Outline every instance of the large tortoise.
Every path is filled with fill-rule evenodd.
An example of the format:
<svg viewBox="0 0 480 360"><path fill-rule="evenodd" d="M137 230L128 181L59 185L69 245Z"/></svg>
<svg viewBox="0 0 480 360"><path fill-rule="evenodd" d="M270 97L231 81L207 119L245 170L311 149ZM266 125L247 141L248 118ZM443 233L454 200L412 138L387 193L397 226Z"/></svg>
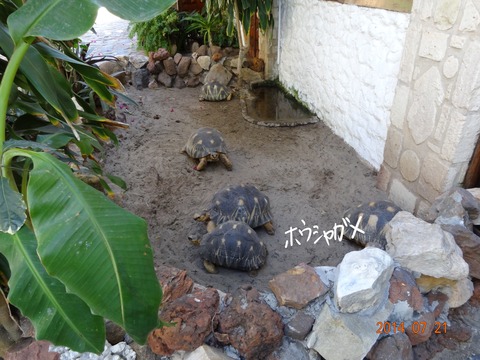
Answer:
<svg viewBox="0 0 480 360"><path fill-rule="evenodd" d="M211 273L217 273L215 265L238 270L253 272L261 267L265 264L267 255L267 250L265 245L258 237L255 231L249 226L243 222L239 221L227 221L203 236L200 241L192 239L195 243L200 245L200 255L203 260L203 264L206 270Z"/></svg>
<svg viewBox="0 0 480 360"><path fill-rule="evenodd" d="M348 225L345 228L344 236L348 238L359 245L364 247L369 246L374 246L385 250L386 244L386 240L385 236L386 226L391 219L402 209L390 201L373 201L360 204L356 207L352 207L345 212L343 217L347 222ZM354 230L361 215L361 219L357 227L365 233L362 233Z"/></svg>
<svg viewBox="0 0 480 360"><path fill-rule="evenodd" d="M192 158L199 160L199 163L193 169L200 171L204 169L208 162L212 162L221 161L228 170L232 171L232 164L227 155L227 148L222 135L216 128L204 127L199 129L191 135L182 151Z"/></svg>
<svg viewBox="0 0 480 360"><path fill-rule="evenodd" d="M204 84L201 89L201 93L199 97L199 101L216 101L231 100L232 97L232 93L228 87L216 81L211 81Z"/></svg>
<svg viewBox="0 0 480 360"><path fill-rule="evenodd" d="M241 221L253 228L263 226L269 235L273 235L275 231L272 221L273 217L270 208L270 203L269 198L253 185L249 184L241 184L226 187L215 193L209 204L207 209L201 214L195 214L196 221L208 222L207 230L209 231L216 226L230 220Z"/></svg>

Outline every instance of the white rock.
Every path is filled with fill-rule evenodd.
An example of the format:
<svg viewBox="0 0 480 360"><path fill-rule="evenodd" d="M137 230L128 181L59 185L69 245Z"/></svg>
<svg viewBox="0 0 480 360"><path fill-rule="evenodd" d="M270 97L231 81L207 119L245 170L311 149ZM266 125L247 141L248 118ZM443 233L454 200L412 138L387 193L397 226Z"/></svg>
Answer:
<svg viewBox="0 0 480 360"><path fill-rule="evenodd" d="M389 280L392 274L394 268L392 258L383 250L376 248L366 248L360 251L354 251L347 253L338 267L338 271L335 286L335 300L336 304L342 313L352 313L380 305L388 295Z"/></svg>
<svg viewBox="0 0 480 360"><path fill-rule="evenodd" d="M210 57L205 55L206 56L200 56L196 59L199 65L205 70L209 70L211 64L211 60Z"/></svg>
<svg viewBox="0 0 480 360"><path fill-rule="evenodd" d="M441 229L440 225L436 224L430 224L422 220L417 218L409 212L401 211L391 220L387 226L386 235L387 243L386 250L401 266L418 273L439 278L445 278L455 280L462 280L468 276L469 269L468 264L464 261L462 251L456 244L452 235Z"/></svg>
<svg viewBox="0 0 480 360"><path fill-rule="evenodd" d="M202 345L196 349L192 352L185 354L184 360L228 360L232 358L224 354L222 350L208 346L209 345Z"/></svg>

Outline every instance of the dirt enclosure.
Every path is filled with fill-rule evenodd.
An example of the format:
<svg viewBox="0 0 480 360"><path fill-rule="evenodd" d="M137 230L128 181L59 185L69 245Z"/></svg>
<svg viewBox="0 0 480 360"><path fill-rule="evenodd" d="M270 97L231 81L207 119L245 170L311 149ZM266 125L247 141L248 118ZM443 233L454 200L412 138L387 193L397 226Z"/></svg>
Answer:
<svg viewBox="0 0 480 360"><path fill-rule="evenodd" d="M353 150L322 123L293 127L263 127L244 121L238 96L227 102L198 102L199 88L171 89L166 88L137 90L129 86L128 95L141 105L137 108L130 106L126 119L131 128L117 132L121 144L108 152L105 166L107 171L124 179L129 188L116 200L124 207L146 220L149 225L149 236L155 252L155 264L172 266L187 270L190 277L200 284L213 286L223 291L233 290L240 284L249 283L261 290L267 289L269 279L303 262L313 266L336 266L346 253L359 248L347 241L331 241L328 246L323 237L315 244L318 237L342 222L342 215L347 208L365 201L385 199L385 194L375 188L375 173L360 161ZM202 210L213 194L224 186L239 183L253 183L270 198L276 231L275 236L268 235L263 228L256 229L259 236L268 246L267 263L254 278L243 272L220 268L218 274L210 274L205 271L198 255L199 249L190 243L187 237L195 223L193 215ZM222 132L229 148L229 156L233 164L233 170L228 172L221 163L210 163L203 172L193 170L195 163L180 152L191 133L201 127L213 127ZM301 245L294 240L293 245L287 244L290 228L309 229L315 232L307 243L309 231L301 233L297 230L291 232Z"/></svg>

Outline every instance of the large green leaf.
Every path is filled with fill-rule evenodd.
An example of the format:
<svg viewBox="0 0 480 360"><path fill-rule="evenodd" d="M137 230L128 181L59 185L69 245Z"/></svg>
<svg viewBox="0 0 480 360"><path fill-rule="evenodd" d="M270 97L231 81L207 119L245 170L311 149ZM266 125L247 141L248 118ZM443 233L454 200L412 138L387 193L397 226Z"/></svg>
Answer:
<svg viewBox="0 0 480 360"><path fill-rule="evenodd" d="M26 37L37 36L41 36L56 40L67 40L75 38L85 33L93 26L97 14L98 6L91 1L83 0L29 0L20 8L9 16L7 20L8 26L13 40L17 44Z"/></svg>
<svg viewBox="0 0 480 360"><path fill-rule="evenodd" d="M144 0L140 1L134 0L29 0L19 9L10 15L7 19L12 38L17 45L25 37L40 36L56 40L69 40L80 36L85 33L93 26L97 13L98 6L104 6L115 15L134 22L145 21L154 17L169 8L176 1L168 0Z"/></svg>
<svg viewBox="0 0 480 360"><path fill-rule="evenodd" d="M26 212L25 214L26 207L21 195L10 187L9 182L6 178L0 176L0 232L11 234L15 233L24 225L26 218Z"/></svg>
<svg viewBox="0 0 480 360"><path fill-rule="evenodd" d="M117 206L102 194L74 177L69 167L48 154L19 149L14 155L30 157L33 164L27 191L27 201L33 226L38 242L38 252L44 266L51 275L59 278L66 286L68 291L80 297L91 307L92 311L121 325L137 341L143 344L147 335L157 324L157 313L161 298L161 290L153 268L153 257L145 221Z"/></svg>
<svg viewBox="0 0 480 360"><path fill-rule="evenodd" d="M67 293L64 286L61 282L47 274L40 261L36 252L37 243L34 234L25 226L13 235L0 233L0 252L7 257L12 273L9 283L9 301L20 309L23 315L27 316L32 322L36 331L36 338L48 340L57 345L64 345L81 352L87 351L100 353L103 349L105 336L105 326L102 318L91 314L89 307L75 295Z"/></svg>

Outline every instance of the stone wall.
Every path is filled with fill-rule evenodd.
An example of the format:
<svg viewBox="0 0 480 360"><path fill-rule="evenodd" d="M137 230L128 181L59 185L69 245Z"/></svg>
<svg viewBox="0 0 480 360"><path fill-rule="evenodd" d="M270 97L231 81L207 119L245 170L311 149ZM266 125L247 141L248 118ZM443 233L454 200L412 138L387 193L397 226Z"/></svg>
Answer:
<svg viewBox="0 0 480 360"><path fill-rule="evenodd" d="M281 0L280 18L274 18L281 31L274 31L272 36L279 36L278 41L279 56L278 75L281 82L302 101L339 136L355 149L359 155L376 169L382 164L384 147L390 120L390 112L394 97L410 14L362 7L321 0Z"/></svg>
<svg viewBox="0 0 480 360"><path fill-rule="evenodd" d="M422 215L429 205L437 196L453 186L461 184L474 149L480 130L480 0L414 0L398 82L391 114L391 120L384 152L384 160L379 176L378 183L380 188L388 193L390 198L404 209Z"/></svg>

